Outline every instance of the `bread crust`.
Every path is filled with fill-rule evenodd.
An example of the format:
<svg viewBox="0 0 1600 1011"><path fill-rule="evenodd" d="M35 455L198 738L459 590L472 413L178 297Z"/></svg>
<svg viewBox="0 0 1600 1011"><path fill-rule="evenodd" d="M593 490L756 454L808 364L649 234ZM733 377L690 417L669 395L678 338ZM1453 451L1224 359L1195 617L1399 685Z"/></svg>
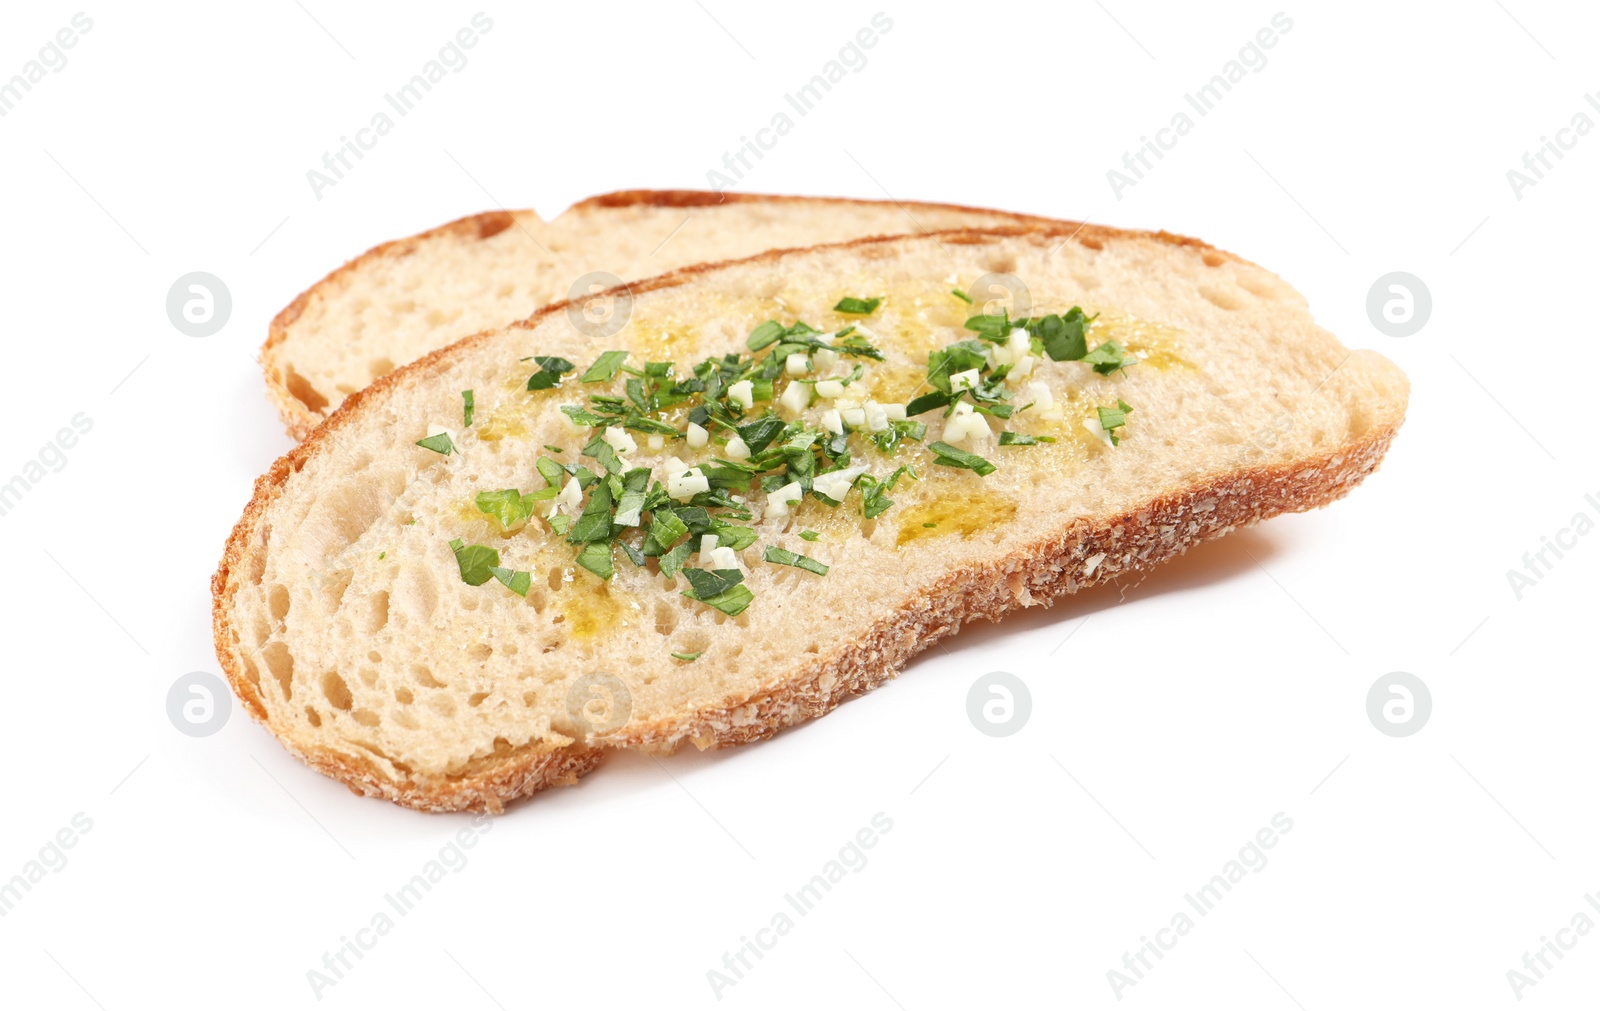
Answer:
<svg viewBox="0 0 1600 1011"><path fill-rule="evenodd" d="M1405 418L1402 404L1360 438L1292 464L1244 468L1163 496L1107 521L1074 520L1022 549L985 564L954 569L932 586L909 595L865 634L819 655L799 677L747 697L731 697L679 719L659 721L588 744L531 744L472 761L451 775L413 776L396 783L363 758L319 747L302 747L275 733L290 752L317 770L346 783L352 791L423 811L502 811L506 803L553 785L568 785L600 763L604 749L618 747L671 751L687 740L704 749L769 738L784 728L827 713L846 699L883 684L915 655L974 619L995 620L1030 603L1052 606L1058 598L1123 574L1144 570L1231 531L1277 515L1322 507L1343 496L1377 468ZM230 604L248 567L251 546L264 539L261 521L288 481L338 430L379 407L390 388L425 380L452 360L494 338L488 330L431 353L348 397L333 415L257 479L252 497L230 536L212 584L214 641L220 665L251 717L266 723L267 711L234 650L241 639L230 621ZM1088 223L930 232L946 243L979 244L1036 232L1091 246L1115 238L1143 238L1211 251L1230 260L1249 262L1198 240L1163 232L1131 231ZM724 264L699 264L623 286L635 294L681 285ZM893 242L880 235L811 249L847 249ZM530 328L569 303L554 303L511 327ZM772 250L737 263L775 262L797 250ZM1092 568L1086 561L1098 553L1104 557Z"/></svg>
<svg viewBox="0 0 1600 1011"><path fill-rule="evenodd" d="M321 420L274 377L282 363L281 350L292 324L298 320L311 301L352 273L381 257L409 255L427 240L450 235L490 238L511 227L519 216L539 217L533 210L498 210L466 216L411 236L384 242L349 260L301 293L270 322L268 337L261 347L259 359L267 383L268 397L278 411L290 436L298 441L304 440ZM1075 223L1030 215L943 203L882 201L847 198L797 196L688 190L619 190L591 197L572 206L563 215L595 209L645 206L683 208L714 206L726 203L806 204L872 206L892 203L906 209L927 209L1009 217L1021 225L1070 225Z"/></svg>

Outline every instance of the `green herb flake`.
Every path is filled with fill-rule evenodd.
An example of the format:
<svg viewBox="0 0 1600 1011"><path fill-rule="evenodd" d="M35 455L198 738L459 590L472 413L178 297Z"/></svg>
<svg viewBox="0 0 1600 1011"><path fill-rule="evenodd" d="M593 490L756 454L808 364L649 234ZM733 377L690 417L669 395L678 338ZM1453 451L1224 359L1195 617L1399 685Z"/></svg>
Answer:
<svg viewBox="0 0 1600 1011"><path fill-rule="evenodd" d="M531 586L531 573L527 571L518 571L496 566L490 569L492 575L500 582L519 596L525 597Z"/></svg>
<svg viewBox="0 0 1600 1011"><path fill-rule="evenodd" d="M815 530L806 530L799 532L798 536L802 539L811 542L817 541L820 535Z"/></svg>
<svg viewBox="0 0 1600 1011"><path fill-rule="evenodd" d="M967 294L958 289L952 289L950 294L968 304L973 304L973 299Z"/></svg>
<svg viewBox="0 0 1600 1011"><path fill-rule="evenodd" d="M504 489L506 490L479 492L474 501L475 506L480 513L494 518L505 531L509 532L521 528L532 515L533 509L532 504L534 500L526 498L516 489Z"/></svg>
<svg viewBox="0 0 1600 1011"><path fill-rule="evenodd" d="M796 567L820 576L826 576L829 570L828 566L806 556L775 546L768 546L763 555L763 560L769 562Z"/></svg>
<svg viewBox="0 0 1600 1011"><path fill-rule="evenodd" d="M1052 443L1056 441L1054 437L1046 436L1036 436L1010 431L1001 431L999 438L999 446L1030 446L1045 443Z"/></svg>
<svg viewBox="0 0 1600 1011"><path fill-rule="evenodd" d="M469 389L461 392L461 396L463 400L463 420L464 427L469 427L473 424L475 411L474 391Z"/></svg>
<svg viewBox="0 0 1600 1011"><path fill-rule="evenodd" d="M691 653L680 653L674 652L669 655L673 658L685 662L692 662L698 659L704 652L703 650Z"/></svg>
<svg viewBox="0 0 1600 1011"><path fill-rule="evenodd" d="M1110 375L1138 363L1138 359L1132 355L1117 341L1109 340L1099 345L1093 350L1084 355L1082 359L1085 363L1091 364L1096 372L1102 375Z"/></svg>
<svg viewBox="0 0 1600 1011"><path fill-rule="evenodd" d="M493 576L492 568L499 566L499 553L495 549L480 545L467 545L459 538L448 542L455 555L462 580L469 585L480 586Z"/></svg>
<svg viewBox="0 0 1600 1011"><path fill-rule="evenodd" d="M834 311L844 313L866 315L873 313L882 302L883 298L869 298L865 299L852 297L844 297L834 306Z"/></svg>
<svg viewBox="0 0 1600 1011"><path fill-rule="evenodd" d="M614 572L613 555L610 544L598 541L586 544L576 557L577 564L603 579L610 579Z"/></svg>
<svg viewBox="0 0 1600 1011"><path fill-rule="evenodd" d="M575 369L574 363L562 358L549 356L534 356L533 360L539 365L539 370L528 379L526 389L530 391L549 389L556 386L563 375Z"/></svg>
<svg viewBox="0 0 1600 1011"><path fill-rule="evenodd" d="M782 339L787 331L785 327L773 320L769 320L757 327L749 336L747 340L747 347L752 351L758 351L777 342Z"/></svg>
<svg viewBox="0 0 1600 1011"><path fill-rule="evenodd" d="M1120 445L1120 438L1114 430L1125 426L1127 415L1133 411L1132 407L1119 399L1116 408L1096 407L1100 427L1106 432L1114 446Z"/></svg>
<svg viewBox="0 0 1600 1011"><path fill-rule="evenodd" d="M417 441L416 445L442 455L449 455L456 450L449 433L439 433Z"/></svg>
<svg viewBox="0 0 1600 1011"><path fill-rule="evenodd" d="M594 383L607 382L614 378L630 353L624 350L610 350L602 353L597 359L580 377L580 381L584 383Z"/></svg>
<svg viewBox="0 0 1600 1011"><path fill-rule="evenodd" d="M928 448L935 454L934 464L941 466L972 470L980 476L986 476L997 469L993 464L976 455L959 449L941 441L930 444Z"/></svg>

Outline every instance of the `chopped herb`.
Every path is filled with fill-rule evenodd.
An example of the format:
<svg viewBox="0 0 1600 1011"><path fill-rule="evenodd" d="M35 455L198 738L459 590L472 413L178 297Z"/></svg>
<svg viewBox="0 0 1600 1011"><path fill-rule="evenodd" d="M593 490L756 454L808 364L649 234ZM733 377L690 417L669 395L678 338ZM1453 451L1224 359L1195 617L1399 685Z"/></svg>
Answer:
<svg viewBox="0 0 1600 1011"><path fill-rule="evenodd" d="M608 482L601 481L594 484L594 489L578 520L573 525L566 538L572 543L581 544L604 541L610 537L612 505L612 495Z"/></svg>
<svg viewBox="0 0 1600 1011"><path fill-rule="evenodd" d="M1083 356L1082 360L1094 367L1094 371L1102 375L1110 375L1137 363L1138 359L1128 353L1120 343L1113 339L1099 345L1092 351Z"/></svg>
<svg viewBox="0 0 1600 1011"><path fill-rule="evenodd" d="M1036 436L1010 431L1001 431L999 438L999 446L1029 446L1042 443L1052 443L1056 441L1054 437L1046 436Z"/></svg>
<svg viewBox="0 0 1600 1011"><path fill-rule="evenodd" d="M672 658L685 662L693 662L703 655L704 650L691 653L679 653L675 652L670 654Z"/></svg>
<svg viewBox="0 0 1600 1011"><path fill-rule="evenodd" d="M580 376L580 381L584 383L594 383L605 382L613 379L630 353L622 349L603 352L595 362Z"/></svg>
<svg viewBox="0 0 1600 1011"><path fill-rule="evenodd" d="M610 579L614 572L613 557L610 544L597 541L586 544L576 557L577 564L603 579Z"/></svg>
<svg viewBox="0 0 1600 1011"><path fill-rule="evenodd" d="M718 537L718 545L728 547L735 551L741 551L747 548L757 540L758 535L754 529L742 526L712 521L712 532Z"/></svg>
<svg viewBox="0 0 1600 1011"><path fill-rule="evenodd" d="M937 527L937 522L926 522L922 524L922 528L927 528L929 529Z"/></svg>
<svg viewBox="0 0 1600 1011"><path fill-rule="evenodd" d="M378 559L381 560L385 559L386 555L386 551L384 551L379 553Z"/></svg>
<svg viewBox="0 0 1600 1011"><path fill-rule="evenodd" d="M463 420L464 427L469 427L473 424L475 411L474 390L465 390L460 393L463 400Z"/></svg>
<svg viewBox="0 0 1600 1011"><path fill-rule="evenodd" d="M687 590L685 594L731 616L737 615L747 608L753 599L753 594L747 586L740 584L712 597L700 597Z"/></svg>
<svg viewBox="0 0 1600 1011"><path fill-rule="evenodd" d="M523 526L532 515L534 499L525 498L517 489L506 489L501 491L479 492L474 501L478 511L495 519L504 531L513 531Z"/></svg>
<svg viewBox="0 0 1600 1011"><path fill-rule="evenodd" d="M543 448L557 454L564 452L564 448L545 444Z"/></svg>
<svg viewBox="0 0 1600 1011"><path fill-rule="evenodd" d="M958 289L952 289L950 294L968 304L972 304L973 300L970 296Z"/></svg>
<svg viewBox="0 0 1600 1011"><path fill-rule="evenodd" d="M527 571L518 571L496 566L489 570L495 578L518 595L525 597L531 586L531 573Z"/></svg>
<svg viewBox="0 0 1600 1011"><path fill-rule="evenodd" d="M909 417L914 417L923 413L949 406L957 397L949 392L935 391L916 397L907 404L906 412Z"/></svg>
<svg viewBox="0 0 1600 1011"><path fill-rule="evenodd" d="M758 351L782 339L787 329L775 321L769 320L756 328L749 336L747 340L747 347L752 351Z"/></svg>
<svg viewBox="0 0 1600 1011"><path fill-rule="evenodd" d="M568 530L572 522L571 517L559 513L550 517L547 521L556 534L560 535L564 535Z"/></svg>
<svg viewBox="0 0 1600 1011"><path fill-rule="evenodd" d="M768 546L763 555L764 561L800 568L820 576L828 575L829 567L813 559L776 546Z"/></svg>
<svg viewBox="0 0 1600 1011"><path fill-rule="evenodd" d="M813 542L817 540L820 534L813 530L805 530L798 533L800 538L809 542Z"/></svg>
<svg viewBox="0 0 1600 1011"><path fill-rule="evenodd" d="M492 548L480 545L465 545L460 538L450 541L450 546L455 555L462 580L469 585L479 586L493 576L492 569L498 566L500 561L498 551Z"/></svg>
<svg viewBox="0 0 1600 1011"><path fill-rule="evenodd" d="M715 596L724 592L743 580L743 573L737 569L710 570L686 567L681 572L690 583L693 593L688 595L695 595L697 599Z"/></svg>
<svg viewBox="0 0 1600 1011"><path fill-rule="evenodd" d="M873 313L883 300L881 297L864 299L852 297L844 297L834 306L834 311L844 313L865 315Z"/></svg>
<svg viewBox="0 0 1600 1011"><path fill-rule="evenodd" d="M598 432L582 450L580 455L594 459L608 472L614 474L621 474L624 468L613 447Z"/></svg>
<svg viewBox="0 0 1600 1011"><path fill-rule="evenodd" d="M1083 359L1087 353L1085 330L1086 318L1081 308L1075 307L1063 316L1045 316L1028 329L1041 340L1045 354L1055 361L1073 361Z"/></svg>
<svg viewBox="0 0 1600 1011"><path fill-rule="evenodd" d="M416 445L421 447L446 456L456 451L449 433L439 433L417 441Z"/></svg>
<svg viewBox="0 0 1600 1011"><path fill-rule="evenodd" d="M914 479L916 475L908 467L902 466L891 473L888 478L880 481L867 477L862 485L862 507L864 519L873 519L880 515L893 505L893 500L885 497L903 475L910 473Z"/></svg>
<svg viewBox="0 0 1600 1011"><path fill-rule="evenodd" d="M638 567L644 567L646 564L646 557L643 552L624 541L619 540L615 542L617 546L621 547L624 552L632 563Z"/></svg>
<svg viewBox="0 0 1600 1011"><path fill-rule="evenodd" d="M934 464L942 466L972 470L980 476L986 476L996 470L995 466L983 458L959 449L941 441L930 444L929 449L935 453Z"/></svg>
<svg viewBox="0 0 1600 1011"><path fill-rule="evenodd" d="M671 578L677 575L692 552L692 542L687 540L660 557L659 563L661 574Z"/></svg>
<svg viewBox="0 0 1600 1011"><path fill-rule="evenodd" d="M1010 320L1008 313L1003 310L1000 314L987 314L970 317L964 324L964 328L978 333L982 338L994 342L1004 342L1017 324Z"/></svg>
<svg viewBox="0 0 1600 1011"><path fill-rule="evenodd" d="M562 358L547 356L534 356L533 360L539 365L539 371L530 376L526 387L527 391L533 391L553 388L559 383L561 376L574 370L574 363Z"/></svg>
<svg viewBox="0 0 1600 1011"><path fill-rule="evenodd" d="M561 464L546 457L541 457L536 463L536 468L550 488L559 488L567 471Z"/></svg>
<svg viewBox="0 0 1600 1011"><path fill-rule="evenodd" d="M587 427L604 427L614 423L603 416L574 405L565 405L559 409L576 424Z"/></svg>
<svg viewBox="0 0 1600 1011"><path fill-rule="evenodd" d="M1126 422L1126 416L1134 410L1119 398L1117 408L1096 407L1100 427L1108 434L1113 446L1119 445L1120 439L1114 430L1124 426Z"/></svg>

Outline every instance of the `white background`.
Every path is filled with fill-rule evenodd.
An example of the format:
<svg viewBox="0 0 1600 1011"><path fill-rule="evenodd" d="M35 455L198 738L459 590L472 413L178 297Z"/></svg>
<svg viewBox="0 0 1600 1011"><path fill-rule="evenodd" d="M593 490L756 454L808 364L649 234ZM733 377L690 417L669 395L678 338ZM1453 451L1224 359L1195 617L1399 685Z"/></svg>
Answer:
<svg viewBox="0 0 1600 1011"><path fill-rule="evenodd" d="M319 1001L321 1005L791 1007L1119 1006L1107 974L1280 811L1294 824L1253 873L1119 1001L1149 1008L1513 1007L1509 969L1570 921L1600 884L1594 627L1600 536L1587 536L1518 601L1505 574L1597 500L1595 266L1600 131L1586 136L1519 200L1505 174L1600 92L1595 11L1538 0L1285 6L1293 30L1144 180L1115 199L1105 174L1272 19L1276 5L1065 3L883 7L894 27L737 189L958 202L1198 235L1280 272L1345 343L1390 355L1413 380L1409 419L1380 472L1328 511L1279 519L1197 551L1137 584L1094 593L947 641L883 689L764 745L663 761L620 755L584 782L513 808L430 895ZM207 581L254 478L288 447L252 357L274 312L331 268L370 245L500 204L553 214L586 195L621 187L695 187L881 9L857 4L740 5L728 0L484 7L494 29L340 184L315 198L305 176L481 8L467 4L107 4L61 68L1 118L0 276L6 309L1 482L82 411L94 428L0 524L5 662L0 758L10 778L0 836L0 881L17 872L80 811L94 826L0 922L0 1002L12 1007L293 1007L320 1004L306 976L468 822L366 801L299 765L240 711L216 737L191 740L167 721L166 691L186 671L214 670ZM706 976L879 811L893 830L719 1002ZM193 269L218 274L233 292L231 322L205 340L178 334L164 313L167 287ZM967 689L990 670L1013 671L1032 689L1032 718L1016 737L981 736L966 718ZM1415 737L1380 735L1364 711L1373 680L1400 669L1431 686L1434 714ZM1435 308L1418 335L1384 337L1365 315L1367 288L1393 269L1423 278ZM0 80L18 71L78 8L48 2L9 6L0 20ZM1600 990L1600 936L1588 935L1521 998L1526 1007L1565 1008Z"/></svg>

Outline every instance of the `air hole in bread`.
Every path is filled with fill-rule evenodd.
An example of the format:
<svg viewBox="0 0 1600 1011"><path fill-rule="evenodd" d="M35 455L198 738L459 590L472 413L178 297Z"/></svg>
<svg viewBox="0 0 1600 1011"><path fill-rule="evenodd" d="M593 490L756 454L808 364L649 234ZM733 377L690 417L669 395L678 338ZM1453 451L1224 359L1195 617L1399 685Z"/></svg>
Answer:
<svg viewBox="0 0 1600 1011"><path fill-rule="evenodd" d="M1212 286L1200 286L1198 291L1205 299L1220 308L1231 311L1235 311L1245 308L1247 304L1246 300L1236 291Z"/></svg>
<svg viewBox="0 0 1600 1011"><path fill-rule="evenodd" d="M280 584L272 587L268 595L269 612L274 621L282 621L287 615L290 609L290 597L288 589Z"/></svg>
<svg viewBox="0 0 1600 1011"><path fill-rule="evenodd" d="M1228 258L1219 251L1207 249L1202 252L1202 262L1209 267L1218 267L1229 261Z"/></svg>
<svg viewBox="0 0 1600 1011"><path fill-rule="evenodd" d="M524 692L522 696L523 705L528 708L534 708L538 700L538 692L530 690Z"/></svg>
<svg viewBox="0 0 1600 1011"><path fill-rule="evenodd" d="M676 630L680 617L680 612L674 608L669 601L661 600L655 604L655 631L661 636L669 636Z"/></svg>
<svg viewBox="0 0 1600 1011"><path fill-rule="evenodd" d="M1102 282L1099 278L1081 274L1074 274L1074 281L1078 284L1080 288L1086 291L1093 290L1101 287Z"/></svg>
<svg viewBox="0 0 1600 1011"><path fill-rule="evenodd" d="M296 372L292 367L287 367L281 383L287 391L313 414L321 413L329 404L328 399L316 391L310 382Z"/></svg>
<svg viewBox="0 0 1600 1011"><path fill-rule="evenodd" d="M435 713L444 718L454 718L458 710L454 700L451 696L441 694L429 697L427 704Z"/></svg>
<svg viewBox="0 0 1600 1011"><path fill-rule="evenodd" d="M336 709L343 711L349 711L353 704L353 696L346 682L337 672L330 671L323 674L321 678L321 690L328 702Z"/></svg>
<svg viewBox="0 0 1600 1011"><path fill-rule="evenodd" d="M240 655L241 662L245 678L253 685L259 689L260 681L260 677L258 669L248 656Z"/></svg>
<svg viewBox="0 0 1600 1011"><path fill-rule="evenodd" d="M672 652L693 653L704 651L710 646L711 638L707 633L699 631L690 631L683 634L674 644Z"/></svg>
<svg viewBox="0 0 1600 1011"><path fill-rule="evenodd" d="M1099 238L1085 235L1078 238L1079 244L1094 251L1100 251L1104 249L1104 243Z"/></svg>
<svg viewBox="0 0 1600 1011"><path fill-rule="evenodd" d="M364 686L368 688L375 688L379 680L379 674L375 669L368 667L363 667L358 670L358 677Z"/></svg>
<svg viewBox="0 0 1600 1011"><path fill-rule="evenodd" d="M500 286L496 292L496 298L503 300L511 300L515 294L515 285L507 283Z"/></svg>
<svg viewBox="0 0 1600 1011"><path fill-rule="evenodd" d="M371 378L375 380L386 375L394 370L394 363L388 357L380 357L371 360L368 364L368 368Z"/></svg>
<svg viewBox="0 0 1600 1011"><path fill-rule="evenodd" d="M535 613L542 613L548 604L548 597L544 591L536 588L531 588L526 596L527 603L534 609Z"/></svg>
<svg viewBox="0 0 1600 1011"><path fill-rule="evenodd" d="M541 642L541 652L547 654L558 650L565 645L565 640L558 636L547 636Z"/></svg>
<svg viewBox="0 0 1600 1011"><path fill-rule="evenodd" d="M468 701L468 705L475 708L479 706L488 698L490 693L486 692L475 692L470 695Z"/></svg>
<svg viewBox="0 0 1600 1011"><path fill-rule="evenodd" d="M420 725L413 715L409 711L402 710L393 710L388 714L391 721L405 730L414 731L419 729Z"/></svg>
<svg viewBox="0 0 1600 1011"><path fill-rule="evenodd" d="M446 683L438 681L429 667L419 664L412 664L411 673L414 681L424 687L428 688L439 689L447 687Z"/></svg>
<svg viewBox="0 0 1600 1011"><path fill-rule="evenodd" d="M468 648L467 653L468 658L481 663L490 659L494 653L493 647L485 643L475 643Z"/></svg>
<svg viewBox="0 0 1600 1011"><path fill-rule="evenodd" d="M478 610L479 604L480 594L476 592L468 592L464 591L458 594L457 602L460 609L470 612Z"/></svg>
<svg viewBox="0 0 1600 1011"><path fill-rule="evenodd" d="M985 263L985 269L990 272L999 273L1012 273L1016 268L1017 262L1015 256L1008 254L997 254L989 257Z"/></svg>
<svg viewBox="0 0 1600 1011"><path fill-rule="evenodd" d="M389 616L389 593L383 589L371 594L367 599L367 612L362 623L362 632L369 635L377 632L388 624ZM374 651L368 654L376 663L381 657Z"/></svg>
<svg viewBox="0 0 1600 1011"><path fill-rule="evenodd" d="M374 663L382 663L382 657L381 653L375 650L370 650L367 655L367 658Z"/></svg>
<svg viewBox="0 0 1600 1011"><path fill-rule="evenodd" d="M286 644L280 641L274 641L263 647L260 653L274 679L279 682L285 701L291 700L294 662L292 654Z"/></svg>
<svg viewBox="0 0 1600 1011"><path fill-rule="evenodd" d="M377 713L367 709L357 709L352 712L352 717L358 724L368 727L377 727L381 721Z"/></svg>
<svg viewBox="0 0 1600 1011"><path fill-rule="evenodd" d="M320 728L322 722L320 714L312 707L308 705L304 710L307 720L313 728Z"/></svg>
<svg viewBox="0 0 1600 1011"><path fill-rule="evenodd" d="M411 705L414 701L414 693L408 688L403 686L396 689L394 693L395 700L404 705Z"/></svg>

